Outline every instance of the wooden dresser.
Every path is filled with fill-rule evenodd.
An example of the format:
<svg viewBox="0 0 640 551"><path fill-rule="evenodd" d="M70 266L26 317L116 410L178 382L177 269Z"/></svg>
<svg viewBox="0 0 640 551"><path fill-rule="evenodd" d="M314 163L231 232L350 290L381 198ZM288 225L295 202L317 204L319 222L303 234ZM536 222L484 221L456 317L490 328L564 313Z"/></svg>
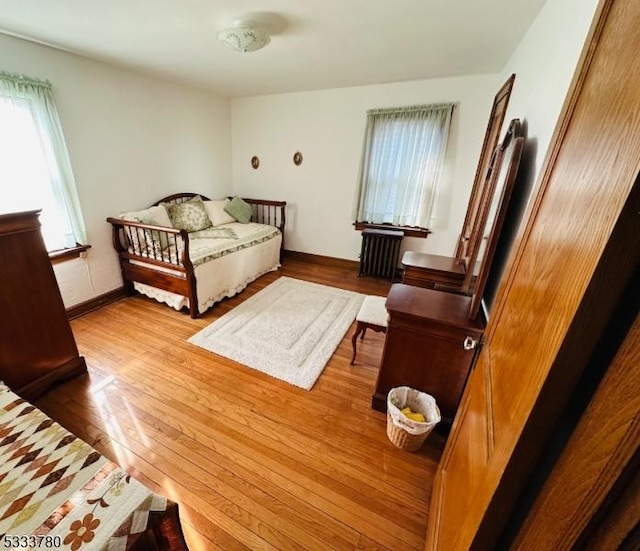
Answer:
<svg viewBox="0 0 640 551"><path fill-rule="evenodd" d="M56 380L69 377L86 371L85 360L79 354L49 257L40 232L39 211L24 212L0 215L0 313L0 378L14 391L29 400L35 398Z"/></svg>
<svg viewBox="0 0 640 551"><path fill-rule="evenodd" d="M448 257L408 251L403 257L404 276L402 284L392 286L386 302L389 319L382 360L372 405L376 409L385 410L388 391L395 386L408 386L428 393L436 398L445 425L451 425L456 414L465 385L479 349L484 330L484 321L481 310L484 293L498 239L516 177L524 140L520 122L514 118L500 145L495 149L485 183L480 193L476 215L470 216L474 221L469 244L463 256Z"/></svg>
<svg viewBox="0 0 640 551"><path fill-rule="evenodd" d="M402 257L403 275L402 283L425 288L447 290L461 290L466 273L463 259L411 251L406 251Z"/></svg>
<svg viewBox="0 0 640 551"><path fill-rule="evenodd" d="M454 417L484 329L484 324L481 319L469 320L468 316L472 298L404 284L393 284L386 300L389 319L382 360L372 401L372 408L386 412L386 397L391 388L405 385L425 392L435 397L444 422L450 424Z"/></svg>

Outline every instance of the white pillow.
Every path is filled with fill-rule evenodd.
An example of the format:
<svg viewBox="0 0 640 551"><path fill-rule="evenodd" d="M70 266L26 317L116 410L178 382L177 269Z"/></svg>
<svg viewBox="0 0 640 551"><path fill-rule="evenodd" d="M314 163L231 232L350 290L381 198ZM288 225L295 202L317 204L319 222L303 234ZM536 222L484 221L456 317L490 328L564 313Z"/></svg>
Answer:
<svg viewBox="0 0 640 551"><path fill-rule="evenodd" d="M158 205L143 210L125 213L120 215L120 218L129 221L144 221L144 223L165 227L173 227L170 219L166 210L163 206Z"/></svg>
<svg viewBox="0 0 640 551"><path fill-rule="evenodd" d="M206 212L214 227L225 224L236 222L235 218L234 218L223 209L231 202L227 199L215 201L204 201L205 208Z"/></svg>
<svg viewBox="0 0 640 551"><path fill-rule="evenodd" d="M163 206L158 205L143 210L125 213L120 215L121 219L129 221L138 222L165 227L173 227L170 219L166 210ZM136 253L145 253L154 249L154 238L159 238L161 242L157 244L162 249L167 248L167 235L156 232L148 231L144 232L132 229L129 236Z"/></svg>

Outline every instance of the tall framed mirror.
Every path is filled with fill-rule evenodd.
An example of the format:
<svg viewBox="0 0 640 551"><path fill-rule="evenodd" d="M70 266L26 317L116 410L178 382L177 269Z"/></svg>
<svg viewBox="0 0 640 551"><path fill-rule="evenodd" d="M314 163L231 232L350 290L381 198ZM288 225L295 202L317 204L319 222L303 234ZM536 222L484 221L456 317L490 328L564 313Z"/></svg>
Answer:
<svg viewBox="0 0 640 551"><path fill-rule="evenodd" d="M404 271L403 281L409 284L450 292L472 295L483 257L483 251L476 251L475 247L482 246L482 241L477 240L484 236L486 221L479 219L484 215L482 206L486 204L489 211L494 202L495 183L488 176L491 167L498 164L494 157L503 152L497 147L515 77L513 73L497 92L494 98L482 149L463 226L457 243L455 256L445 256L409 251L404 254L402 260ZM474 261L469 260L473 255Z"/></svg>
<svg viewBox="0 0 640 551"><path fill-rule="evenodd" d="M473 296L468 317L474 319L478 314L498 239L501 231L516 179L524 144L524 137L519 119L513 119L502 142L494 151L483 192L479 200L476 229L470 235L468 251L469 256L464 258L467 269L462 290Z"/></svg>
<svg viewBox="0 0 640 551"><path fill-rule="evenodd" d="M460 236L456 248L455 255L457 259L468 257L470 240L478 222L478 217L484 191L484 186L487 181L487 175L492 159L493 154L498 146L498 142L516 75L512 74L502 86L495 95L488 123L467 209Z"/></svg>

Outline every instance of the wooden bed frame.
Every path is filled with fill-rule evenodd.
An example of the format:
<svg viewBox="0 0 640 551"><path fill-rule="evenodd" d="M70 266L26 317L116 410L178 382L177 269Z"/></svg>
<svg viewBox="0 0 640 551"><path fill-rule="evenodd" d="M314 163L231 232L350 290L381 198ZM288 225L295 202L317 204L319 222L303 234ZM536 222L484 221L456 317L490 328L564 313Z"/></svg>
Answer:
<svg viewBox="0 0 640 551"><path fill-rule="evenodd" d="M118 254L126 295L133 295L135 281L187 297L189 301L190 316L195 319L199 316L196 279L194 268L189 256L189 234L184 230L151 225L111 217L106 220L112 225L112 232L113 245ZM285 202L243 198L243 200L251 205L253 210L251 222L276 226L282 234L282 242L280 250L280 260L284 249ZM144 242L149 235L159 241L161 237L176 248L180 238L184 246L181 253L172 257L157 250L142 252L132 244L136 242ZM177 193L164 198L150 206L156 206L162 203L179 203L184 202L198 195L204 200L210 200L201 194L191 193ZM158 268L171 269L173 273L169 273Z"/></svg>

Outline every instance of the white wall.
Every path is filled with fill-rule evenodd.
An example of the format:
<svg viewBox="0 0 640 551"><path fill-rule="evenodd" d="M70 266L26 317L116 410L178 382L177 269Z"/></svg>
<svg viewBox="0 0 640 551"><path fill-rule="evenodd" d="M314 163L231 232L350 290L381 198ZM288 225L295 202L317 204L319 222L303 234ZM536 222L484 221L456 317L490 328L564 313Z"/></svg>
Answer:
<svg viewBox="0 0 640 551"><path fill-rule="evenodd" d="M405 248L447 255L452 254L462 225L493 97L498 83L497 75L483 75L326 90L232 99L231 108L234 193L245 196L288 201L286 247L290 250L356 260L360 251L361 236L352 227L351 213L362 148L367 109L441 102L456 102L448 152L447 173L444 182L442 220L427 239L404 239ZM293 164L292 158L297 149L303 153L304 161L298 168ZM262 161L258 170L251 169L250 158L256 154Z"/></svg>
<svg viewBox="0 0 640 551"><path fill-rule="evenodd" d="M110 226L104 220L121 212L145 207L164 196L177 191L192 191L215 197L222 197L232 191L229 100L16 38L0 34L0 69L51 80L70 155L91 246L86 258L58 264L55 269L66 306L74 305L119 287L122 283L115 253L111 244Z"/></svg>
<svg viewBox="0 0 640 551"><path fill-rule="evenodd" d="M519 118L525 125L527 139L508 218L502 233L486 295L487 304L492 303L498 284L526 212L526 206L535 192L535 186L584 44L599 0L548 0L505 66L501 78L502 82L512 73L517 74L504 124L514 118Z"/></svg>
<svg viewBox="0 0 640 551"><path fill-rule="evenodd" d="M56 272L66 305L71 306L121 286L121 280L106 218L123 211L140 208L171 192L189 190L220 198L233 190L240 195L288 200L288 221L287 249L356 260L360 249L360 234L352 229L350 216L362 145L366 110L372 108L449 101L457 102L450 139L441 223L427 239L405 239L404 249L452 255L464 215L492 99L497 87L514 71L517 75L506 122L517 116L528 125L525 186L532 187L541 166L598 0L549 0L499 75L483 75L246 98L229 100L68 53L0 34L0 69L52 80L78 187L91 247L87 257L57 265ZM291 159L297 149L305 155L303 164L296 168ZM254 154L261 158L261 168L253 171L249 161Z"/></svg>
<svg viewBox="0 0 640 551"><path fill-rule="evenodd" d="M527 125L527 137L533 158L526 160L532 163L532 175L534 179L539 173L581 53L592 20L599 0L548 0L505 66L501 77L503 81L512 73L517 74L504 125L512 118L519 118Z"/></svg>
<svg viewBox="0 0 640 551"><path fill-rule="evenodd" d="M234 192L243 195L287 200L290 204L286 248L293 250L355 260L359 252L360 235L352 229L350 215L361 152L366 110L371 108L448 101L460 102L455 112L449 151L448 172L444 187L444 219L426 240L405 239L403 248L447 255L452 254L462 223L493 96L498 87L512 73L516 73L516 80L505 122L505 130L511 118L520 118L526 126L528 138L523 162L527 197L539 172L593 16L598 0L549 0L499 75L474 76L233 99L231 103ZM304 163L296 168L290 159L297 149L304 154ZM251 169L250 157L259 155L261 163L259 170Z"/></svg>

